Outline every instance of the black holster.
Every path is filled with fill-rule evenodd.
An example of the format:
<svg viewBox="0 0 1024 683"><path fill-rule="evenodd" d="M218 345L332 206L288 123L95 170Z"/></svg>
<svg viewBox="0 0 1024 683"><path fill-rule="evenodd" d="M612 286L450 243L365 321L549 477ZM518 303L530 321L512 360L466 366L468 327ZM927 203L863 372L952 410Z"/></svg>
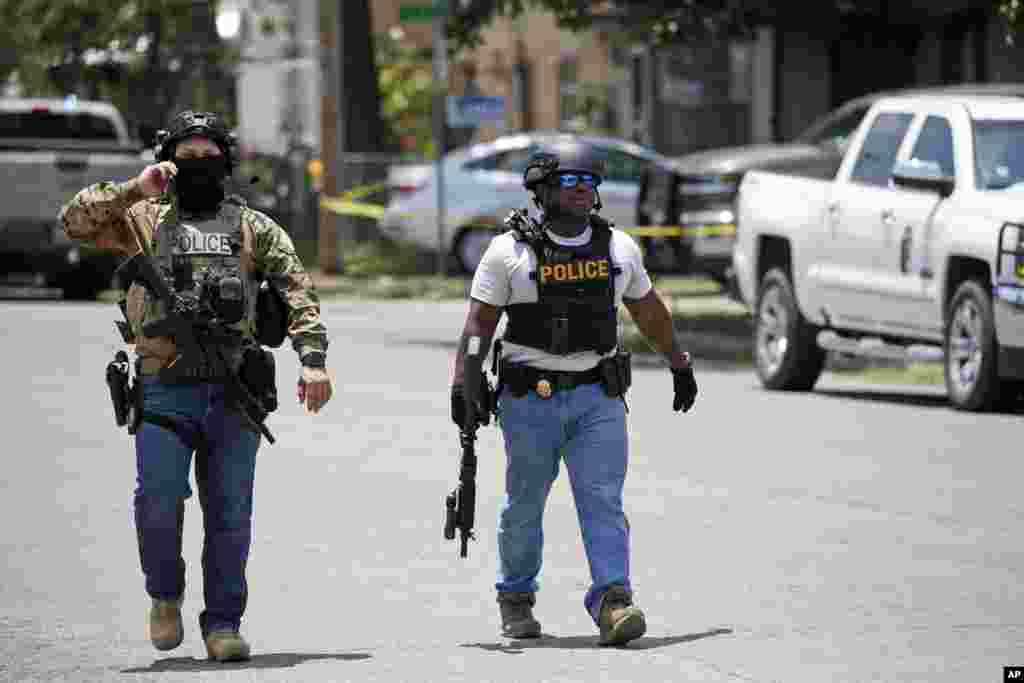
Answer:
<svg viewBox="0 0 1024 683"><path fill-rule="evenodd" d="M280 347L287 337L289 312L288 305L277 289L271 286L268 282L264 281L258 291L256 306L256 316L257 326L256 337L261 345L273 348Z"/></svg>
<svg viewBox="0 0 1024 683"><path fill-rule="evenodd" d="M618 350L613 356L604 358L598 363L601 375L601 385L609 397L618 398L624 397L631 384L631 353Z"/></svg>
<svg viewBox="0 0 1024 683"><path fill-rule="evenodd" d="M258 400L266 413L274 412L278 407L278 397L276 383L276 364L273 354L268 350L257 347L249 347L244 351L242 363L239 372L239 378L254 398Z"/></svg>
<svg viewBox="0 0 1024 683"><path fill-rule="evenodd" d="M106 377L114 412L116 426L125 426L128 422L129 415L132 399L130 385L129 360L126 352L122 350L117 352L114 360L107 365L106 372Z"/></svg>

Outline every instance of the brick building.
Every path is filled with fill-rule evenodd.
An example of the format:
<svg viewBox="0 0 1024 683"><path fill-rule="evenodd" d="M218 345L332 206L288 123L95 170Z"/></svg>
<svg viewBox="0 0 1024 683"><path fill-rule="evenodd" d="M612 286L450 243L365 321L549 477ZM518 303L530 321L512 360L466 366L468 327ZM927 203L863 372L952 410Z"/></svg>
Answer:
<svg viewBox="0 0 1024 683"><path fill-rule="evenodd" d="M649 46L618 44L614 26L576 34L558 30L551 15L533 10L517 20L499 18L484 30L481 47L461 53L450 66L449 93L458 95L472 93L505 97L508 116L502 126L485 126L471 134L474 140L488 140L503 130L574 128L586 117L586 126L645 143L671 155L719 146L790 139L814 120L848 99L878 89L971 81L998 82L1024 80L1024 50L1006 44L1004 28L990 3L973 0L909 0L905 3L879 3L879 11L870 15L814 16L804 11L759 29L751 42L689 44L653 51ZM400 7L411 0L370 0L374 34L400 29L409 44L428 49L433 42L430 22L400 22Z"/></svg>

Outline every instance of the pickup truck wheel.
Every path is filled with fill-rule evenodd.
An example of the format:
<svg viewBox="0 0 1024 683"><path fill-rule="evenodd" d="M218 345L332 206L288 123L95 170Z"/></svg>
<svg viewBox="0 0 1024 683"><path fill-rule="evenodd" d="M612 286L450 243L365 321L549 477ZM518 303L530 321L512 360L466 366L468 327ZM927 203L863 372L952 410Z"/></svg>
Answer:
<svg viewBox="0 0 1024 683"><path fill-rule="evenodd" d="M987 411L997 407L1000 403L1002 389L997 368L998 348L995 336L994 317L991 296L979 282L971 280L963 283L956 290L949 306L944 335L945 365L945 382L950 403L957 409L971 411Z"/></svg>
<svg viewBox="0 0 1024 683"><path fill-rule="evenodd" d="M815 339L816 329L806 321L798 309L795 294L786 274L781 269L771 269L765 275L759 288L754 323L754 350L756 369L763 385L768 389L803 391L812 389L824 368L825 352L818 347Z"/></svg>

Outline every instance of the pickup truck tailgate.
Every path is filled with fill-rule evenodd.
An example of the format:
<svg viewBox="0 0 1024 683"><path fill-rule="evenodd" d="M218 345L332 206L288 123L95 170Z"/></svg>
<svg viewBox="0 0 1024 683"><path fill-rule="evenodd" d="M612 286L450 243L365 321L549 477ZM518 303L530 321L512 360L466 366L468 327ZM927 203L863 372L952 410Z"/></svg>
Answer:
<svg viewBox="0 0 1024 683"><path fill-rule="evenodd" d="M5 250L31 249L53 241L55 237L56 219L61 206L87 185L104 180L123 181L137 175L145 165L142 155L130 152L120 153L113 152L0 150L0 184L5 190L3 215L0 219L0 245Z"/></svg>

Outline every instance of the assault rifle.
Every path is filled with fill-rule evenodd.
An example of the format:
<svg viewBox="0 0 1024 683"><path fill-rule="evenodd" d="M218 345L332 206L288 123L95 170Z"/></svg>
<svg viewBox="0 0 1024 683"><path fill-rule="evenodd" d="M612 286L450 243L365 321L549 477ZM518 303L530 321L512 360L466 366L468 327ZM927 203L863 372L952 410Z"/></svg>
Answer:
<svg viewBox="0 0 1024 683"><path fill-rule="evenodd" d="M258 399L254 397L217 348L218 332L207 329L196 319L200 306L194 299L174 292L160 272L145 242L141 239L142 250L123 263L117 270L122 283L139 282L160 299L164 306L164 318L145 324L142 332L149 337L173 337L178 355L169 366L159 372L162 379L173 382L198 378L201 371L206 370L208 374L225 378L229 394L237 403L241 414L252 429L260 431L272 445L276 441L264 422L268 413ZM204 346L204 340L210 348Z"/></svg>
<svg viewBox="0 0 1024 683"><path fill-rule="evenodd" d="M477 459L475 452L476 426L468 426L460 430L460 440L462 451L460 463L459 484L446 498L446 509L444 537L449 540L455 539L457 529L460 537L460 557L467 557L469 539L475 538L473 531L475 520L476 477Z"/></svg>
<svg viewBox="0 0 1024 683"><path fill-rule="evenodd" d="M460 429L461 454L458 486L445 499L445 515L444 538L448 540L454 540L458 529L460 540L460 557L467 557L468 541L474 538L477 458L475 451L476 432L480 426L490 424L490 415L494 410L494 396L492 388L485 374L481 370L478 374L480 378L479 399L474 390L466 390L466 417L464 425Z"/></svg>

